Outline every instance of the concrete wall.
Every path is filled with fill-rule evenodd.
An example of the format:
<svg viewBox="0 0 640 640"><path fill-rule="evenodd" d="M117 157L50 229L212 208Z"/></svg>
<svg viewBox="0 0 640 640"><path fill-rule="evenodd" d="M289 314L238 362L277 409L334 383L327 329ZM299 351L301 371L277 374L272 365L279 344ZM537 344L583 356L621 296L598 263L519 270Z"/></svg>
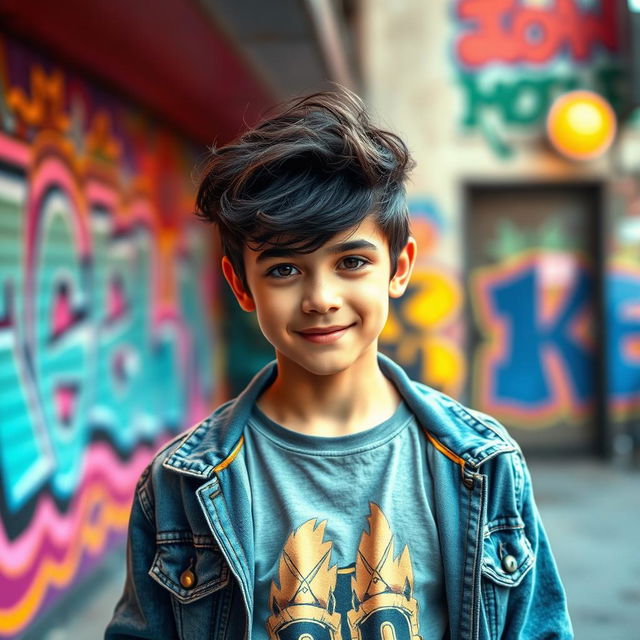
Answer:
<svg viewBox="0 0 640 640"><path fill-rule="evenodd" d="M581 359L592 364L595 348L591 326L579 326L580 300L575 299L575 326L565 329L558 326L583 277L594 279L590 257L573 246L561 212L547 223L530 221L526 229L514 223L492 237L468 237L469 188L474 185L499 185L601 186L603 197L602 217L608 230L605 299L607 341L608 404L614 423L632 422L640 400L639 322L633 300L640 285L638 215L637 179L621 179L614 151L593 162L576 163L562 158L547 142L543 124L554 98L573 88L589 88L605 96L619 112L624 96L615 0L443 0L438 2L370 0L363 4L361 35L367 99L379 119L406 139L418 163L409 189L421 253L412 291L396 306L388 328L386 349L417 376L504 419L541 434L553 423L564 422L568 428L593 408L595 388L580 383ZM514 352L523 343L511 340L503 328L520 329L512 314L524 303L522 295L533 297L529 339L538 343L527 362ZM499 288L531 274L533 285L510 298L511 309L496 309ZM509 394L499 385L517 373L509 368L518 359L527 376ZM480 243L494 257L478 271L468 257ZM471 357L470 346L473 340L485 347L484 355ZM566 284L559 302L556 280L564 271Z"/></svg>

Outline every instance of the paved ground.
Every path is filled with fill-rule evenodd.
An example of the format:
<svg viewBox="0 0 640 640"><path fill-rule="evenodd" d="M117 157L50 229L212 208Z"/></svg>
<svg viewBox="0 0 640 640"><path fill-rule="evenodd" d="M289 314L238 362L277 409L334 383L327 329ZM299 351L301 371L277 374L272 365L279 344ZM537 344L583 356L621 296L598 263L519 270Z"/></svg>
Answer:
<svg viewBox="0 0 640 640"><path fill-rule="evenodd" d="M632 470L591 461L564 461L558 459L530 463L539 507L566 587L577 640L631 640L640 636L640 469ZM37 629L24 640L95 640L100 637L121 590L123 579L123 554L117 554L83 591L78 600L58 614L57 625L49 622L46 629Z"/></svg>
<svg viewBox="0 0 640 640"><path fill-rule="evenodd" d="M591 462L537 462L531 465L533 480L539 506L566 589L577 640L631 640L640 637L640 489L640 469L633 470Z"/></svg>

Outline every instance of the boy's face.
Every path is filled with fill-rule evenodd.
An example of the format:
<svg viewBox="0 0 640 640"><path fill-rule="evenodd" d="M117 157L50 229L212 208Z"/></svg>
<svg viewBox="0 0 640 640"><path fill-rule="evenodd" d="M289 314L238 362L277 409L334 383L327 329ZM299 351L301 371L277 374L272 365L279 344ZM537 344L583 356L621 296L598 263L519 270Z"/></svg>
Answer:
<svg viewBox="0 0 640 640"><path fill-rule="evenodd" d="M371 215L358 226L339 233L314 252L307 254L272 248L254 251L245 246L244 262L250 293L246 291L227 258L223 258L223 272L244 311L256 311L259 325L264 335L277 351L279 362L284 358L317 375L327 375L345 370L368 354L377 353L377 342L388 316L389 297L399 297L404 293L414 264L416 249L415 241L411 238L399 257L396 273L390 281L390 260L388 243Z"/></svg>

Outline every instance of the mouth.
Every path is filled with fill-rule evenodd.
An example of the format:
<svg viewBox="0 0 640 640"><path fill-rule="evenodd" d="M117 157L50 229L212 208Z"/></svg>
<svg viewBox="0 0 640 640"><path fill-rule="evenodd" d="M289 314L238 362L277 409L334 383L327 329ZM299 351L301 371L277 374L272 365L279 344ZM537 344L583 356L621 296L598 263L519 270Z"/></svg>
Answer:
<svg viewBox="0 0 640 640"><path fill-rule="evenodd" d="M339 326L335 325L336 326L322 327L316 327L303 330L298 332L306 335L318 335L331 333L345 329L353 325L343 325Z"/></svg>
<svg viewBox="0 0 640 640"><path fill-rule="evenodd" d="M315 327L296 332L304 338L312 342L319 343L328 343L336 341L346 333L348 329L352 327L355 323L354 324L337 326L337 325L326 327Z"/></svg>

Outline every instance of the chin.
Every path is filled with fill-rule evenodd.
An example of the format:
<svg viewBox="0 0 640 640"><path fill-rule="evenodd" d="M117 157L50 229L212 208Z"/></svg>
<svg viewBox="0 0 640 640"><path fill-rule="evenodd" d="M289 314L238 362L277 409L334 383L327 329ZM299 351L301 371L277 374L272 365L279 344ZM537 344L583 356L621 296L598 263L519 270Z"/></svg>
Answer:
<svg viewBox="0 0 640 640"><path fill-rule="evenodd" d="M320 368L316 366L312 368L307 368L308 371L313 374L319 376L327 376L336 375L348 369L348 366L342 367L329 367Z"/></svg>
<svg viewBox="0 0 640 640"><path fill-rule="evenodd" d="M320 358L308 359L294 360L298 366L304 369L313 375L322 376L326 376L338 374L346 370L354 363L355 359L342 358L336 357L332 358L330 357L326 358L318 357Z"/></svg>

